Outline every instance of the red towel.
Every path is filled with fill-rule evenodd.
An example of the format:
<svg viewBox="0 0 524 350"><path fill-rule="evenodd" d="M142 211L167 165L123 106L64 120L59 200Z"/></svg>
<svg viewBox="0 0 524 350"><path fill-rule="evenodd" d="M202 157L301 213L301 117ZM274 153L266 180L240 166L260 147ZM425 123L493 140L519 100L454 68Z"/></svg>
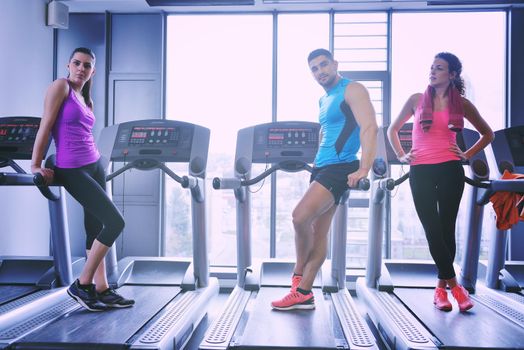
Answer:
<svg viewBox="0 0 524 350"><path fill-rule="evenodd" d="M461 96L459 92L454 86L450 85L448 93L449 120L448 125L449 129L455 132L460 132L464 126L464 108ZM422 106L422 111L420 121L422 128L426 133L430 128L433 121L433 94L434 90L429 84L423 95Z"/></svg>
<svg viewBox="0 0 524 350"><path fill-rule="evenodd" d="M496 220L497 228L501 230L505 230L509 229L520 220L524 221L524 209L521 207L524 202L524 195L519 193L507 192L497 192L491 196L490 201L492 202L493 208L496 214ZM502 179L524 179L524 175L520 174L515 174L505 170L501 178Z"/></svg>

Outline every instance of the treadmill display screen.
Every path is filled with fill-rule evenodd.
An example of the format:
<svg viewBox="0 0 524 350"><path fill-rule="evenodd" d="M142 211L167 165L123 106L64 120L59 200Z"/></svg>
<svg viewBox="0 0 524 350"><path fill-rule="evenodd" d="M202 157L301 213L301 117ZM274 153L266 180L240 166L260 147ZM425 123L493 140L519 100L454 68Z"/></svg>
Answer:
<svg viewBox="0 0 524 350"><path fill-rule="evenodd" d="M318 141L318 132L311 128L268 128L267 143L268 148L276 148L313 147L313 148L317 147Z"/></svg>
<svg viewBox="0 0 524 350"><path fill-rule="evenodd" d="M0 144L16 144L29 143L33 144L38 130L39 124L4 124L0 126Z"/></svg>
<svg viewBox="0 0 524 350"><path fill-rule="evenodd" d="M129 140L129 145L138 145L142 146L147 145L168 145L173 147L177 146L179 141L180 135L178 128L174 127L134 127L131 132Z"/></svg>

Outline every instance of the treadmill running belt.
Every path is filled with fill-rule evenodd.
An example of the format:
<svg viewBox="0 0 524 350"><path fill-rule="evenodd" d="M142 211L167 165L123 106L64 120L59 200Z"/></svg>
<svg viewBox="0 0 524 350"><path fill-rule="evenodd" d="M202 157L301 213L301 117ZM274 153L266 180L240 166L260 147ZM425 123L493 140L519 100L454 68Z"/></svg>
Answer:
<svg viewBox="0 0 524 350"><path fill-rule="evenodd" d="M520 327L478 302L475 302L475 306L467 312L462 313L458 311L458 306L448 290L448 296L453 306L453 310L449 312L440 311L434 307L433 302L434 289L400 288L395 288L394 292L401 300L442 343L441 347L448 348L483 349L524 349L524 329Z"/></svg>
<svg viewBox="0 0 524 350"><path fill-rule="evenodd" d="M273 310L270 305L271 301L281 298L289 292L289 288L275 288L263 287L259 291L252 309L249 310L249 318L242 336L235 342L237 347L244 349L258 348L275 349L279 348L308 349L333 349L340 345L335 336L345 342L335 311L330 300L326 301L320 289L314 288L316 310L301 310L283 311Z"/></svg>
<svg viewBox="0 0 524 350"><path fill-rule="evenodd" d="M133 307L121 309L113 309L101 312L91 312L83 308L62 317L41 329L31 333L16 343L20 349L28 346L32 349L108 349L121 348L137 331L179 293L180 288L172 286L123 286L117 291L127 297L135 299L136 303Z"/></svg>
<svg viewBox="0 0 524 350"><path fill-rule="evenodd" d="M4 285L0 285L0 305L4 304L16 299L32 293L40 289L33 286L24 286Z"/></svg>

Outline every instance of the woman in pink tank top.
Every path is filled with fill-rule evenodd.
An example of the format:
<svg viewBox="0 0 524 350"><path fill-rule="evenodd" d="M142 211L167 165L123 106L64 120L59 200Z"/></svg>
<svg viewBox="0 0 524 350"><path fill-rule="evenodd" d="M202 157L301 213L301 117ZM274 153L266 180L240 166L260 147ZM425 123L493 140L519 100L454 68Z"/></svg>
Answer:
<svg viewBox="0 0 524 350"><path fill-rule="evenodd" d="M450 311L452 307L445 288L449 287L461 311L468 311L473 305L468 293L457 281L453 265L456 250L455 225L464 186L464 170L461 161L469 159L488 145L494 138L493 132L472 103L464 97L464 84L461 77L462 65L459 59L451 53L443 52L436 55L430 69L429 86L423 94L417 92L408 99L399 115L388 128L388 138L400 162L410 164L410 186L416 210L425 232L431 256L437 267L438 273L433 303L439 310ZM464 152L456 145L456 132L461 130L464 124L465 117L481 135L480 139L470 148ZM413 148L405 153L401 145L398 134L401 127L414 115L413 128Z"/></svg>
<svg viewBox="0 0 524 350"><path fill-rule="evenodd" d="M101 311L111 308L131 307L135 301L125 298L109 287L104 264L104 257L124 227L124 219L105 191L106 187L105 170L101 162L92 131L95 121L91 91L92 78L95 72L95 55L89 48L77 48L72 53L67 67L69 73L67 78L55 80L48 88L44 104L44 112L36 138L32 156L31 169L34 174L41 173L47 185L56 180L84 207L87 259L79 278L68 288L68 294L89 311ZM52 169L42 166L44 150L51 133L56 145L56 166Z"/></svg>

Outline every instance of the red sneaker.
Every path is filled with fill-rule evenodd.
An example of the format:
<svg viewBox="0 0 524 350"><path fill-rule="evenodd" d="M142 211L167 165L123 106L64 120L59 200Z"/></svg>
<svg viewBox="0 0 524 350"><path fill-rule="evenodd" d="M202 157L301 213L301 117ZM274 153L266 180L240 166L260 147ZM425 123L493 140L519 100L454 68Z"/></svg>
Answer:
<svg viewBox="0 0 524 350"><path fill-rule="evenodd" d="M435 290L434 299L433 303L437 309L444 311L451 311L452 309L452 305L448 299L447 293L445 289L437 287Z"/></svg>
<svg viewBox="0 0 524 350"><path fill-rule="evenodd" d="M314 309L315 307L314 300L314 296L312 292L311 292L306 295L296 291L291 292L279 300L273 301L271 304L272 308L279 310L307 309Z"/></svg>
<svg viewBox="0 0 524 350"><path fill-rule="evenodd" d="M472 308L474 305L469 296L469 295L468 291L462 286L458 285L453 288L452 288L451 292L453 296L456 300L458 304L460 311L463 312L468 310Z"/></svg>
<svg viewBox="0 0 524 350"><path fill-rule="evenodd" d="M292 280L290 292L294 292L297 290L298 286L300 283L302 279L302 275L295 275L295 273L292 277Z"/></svg>

